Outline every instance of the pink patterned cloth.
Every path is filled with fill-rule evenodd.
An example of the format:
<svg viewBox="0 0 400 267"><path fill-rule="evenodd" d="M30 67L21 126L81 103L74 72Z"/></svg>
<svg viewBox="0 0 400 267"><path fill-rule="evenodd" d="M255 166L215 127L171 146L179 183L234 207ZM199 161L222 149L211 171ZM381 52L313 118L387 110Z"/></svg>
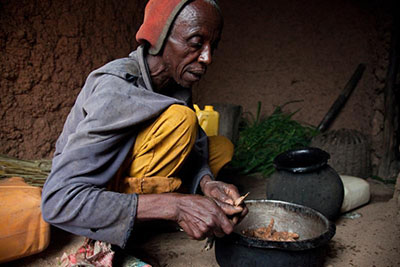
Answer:
<svg viewBox="0 0 400 267"><path fill-rule="evenodd" d="M74 253L68 254L64 253L61 259L61 267L76 267L80 266L99 267L112 267L112 264L115 252L111 248L111 244L105 242L93 240L86 238L83 245Z"/></svg>

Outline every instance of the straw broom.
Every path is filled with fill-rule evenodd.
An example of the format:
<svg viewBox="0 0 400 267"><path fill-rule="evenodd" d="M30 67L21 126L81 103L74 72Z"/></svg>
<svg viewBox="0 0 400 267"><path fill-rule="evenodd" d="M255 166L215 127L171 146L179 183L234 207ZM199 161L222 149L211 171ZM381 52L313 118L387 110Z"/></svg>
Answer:
<svg viewBox="0 0 400 267"><path fill-rule="evenodd" d="M13 177L22 177L25 181L27 183L33 186L43 187L44 184L50 172L51 168L51 160L42 159L38 160L24 160L0 154L0 179L8 178Z"/></svg>

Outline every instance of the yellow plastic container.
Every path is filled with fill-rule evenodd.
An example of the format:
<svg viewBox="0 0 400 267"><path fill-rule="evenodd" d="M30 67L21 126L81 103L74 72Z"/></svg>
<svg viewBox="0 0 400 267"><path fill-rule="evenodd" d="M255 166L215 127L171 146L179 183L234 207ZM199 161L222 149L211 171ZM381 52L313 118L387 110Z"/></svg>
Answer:
<svg viewBox="0 0 400 267"><path fill-rule="evenodd" d="M194 104L194 106L199 123L199 124L208 136L214 136L218 135L219 119L219 114L218 112L214 110L213 106L209 105L205 105L204 110L202 110L197 106L199 105Z"/></svg>
<svg viewBox="0 0 400 267"><path fill-rule="evenodd" d="M0 264L6 262L10 261L38 253L46 249L50 241L50 225L43 220L40 207L41 199L41 188L28 185L22 177L13 177L6 179L0 179Z"/></svg>

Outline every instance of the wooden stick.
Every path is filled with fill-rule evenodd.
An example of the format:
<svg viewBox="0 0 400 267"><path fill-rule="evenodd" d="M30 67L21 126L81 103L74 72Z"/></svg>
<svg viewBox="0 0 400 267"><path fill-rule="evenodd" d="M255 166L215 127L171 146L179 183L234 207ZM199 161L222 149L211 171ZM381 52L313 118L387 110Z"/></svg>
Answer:
<svg viewBox="0 0 400 267"><path fill-rule="evenodd" d="M363 73L365 69L365 64L359 64L357 68L343 90L334 103L330 108L328 112L323 119L317 128L319 131L323 132L328 129L331 123L335 118L343 106L346 102L350 95L357 85L362 76Z"/></svg>
<svg viewBox="0 0 400 267"><path fill-rule="evenodd" d="M240 197L234 201L234 206L236 206L236 207L242 204L244 200L250 193L249 191L248 193L247 193L244 195Z"/></svg>

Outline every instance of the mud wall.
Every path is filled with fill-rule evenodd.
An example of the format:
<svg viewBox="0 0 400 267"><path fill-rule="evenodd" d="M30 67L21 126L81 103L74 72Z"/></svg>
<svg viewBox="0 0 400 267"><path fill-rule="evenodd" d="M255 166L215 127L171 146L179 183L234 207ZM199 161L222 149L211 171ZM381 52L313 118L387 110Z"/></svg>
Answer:
<svg viewBox="0 0 400 267"><path fill-rule="evenodd" d="M225 22L223 37L214 58L214 62L204 79L195 88L195 101L201 105L208 103L232 103L242 105L245 112L255 113L258 101L262 101L262 113L267 115L277 106L293 100L302 100L285 107L290 111L299 110L295 119L317 126L349 79L359 63L365 63L367 67L360 82L331 128L349 128L361 131L371 140L374 165L380 164L383 120L383 89L387 66L391 22L389 1L367 0L306 0L292 1L252 0L220 0ZM61 131L63 123L89 72L95 68L113 59L125 56L136 46L134 35L141 21L146 0L120 1L85 1L81 0L63 1L20 1L2 0L0 7L0 86L1 90L0 107L0 153L23 158L40 158L51 157L56 139Z"/></svg>
<svg viewBox="0 0 400 267"><path fill-rule="evenodd" d="M143 18L144 0L118 1L98 0L94 1L72 0L37 1L23 0L19 1L5 0L0 1L0 86L1 90L0 107L0 153L23 158L39 158L50 157L67 115L88 74L95 68L113 59L126 56L136 47L135 33Z"/></svg>

